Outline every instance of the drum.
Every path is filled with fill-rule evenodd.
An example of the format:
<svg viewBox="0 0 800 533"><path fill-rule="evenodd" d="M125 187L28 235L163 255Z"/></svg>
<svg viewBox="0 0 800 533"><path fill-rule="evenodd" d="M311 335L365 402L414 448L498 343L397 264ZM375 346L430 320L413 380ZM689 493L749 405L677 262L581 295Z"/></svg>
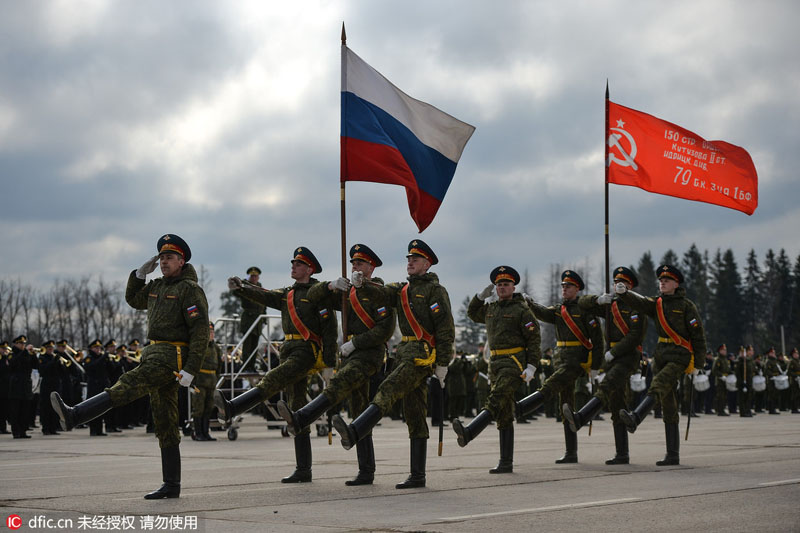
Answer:
<svg viewBox="0 0 800 533"><path fill-rule="evenodd" d="M641 374L637 373L630 376L630 386L632 391L637 393L646 390L646 379Z"/></svg>
<svg viewBox="0 0 800 533"><path fill-rule="evenodd" d="M787 375L782 374L771 378L774 380L775 388L778 390L785 390L789 388L789 380Z"/></svg>
<svg viewBox="0 0 800 533"><path fill-rule="evenodd" d="M710 388L710 383L707 375L703 374L698 374L694 376L693 381L694 389L699 392L704 392Z"/></svg>
<svg viewBox="0 0 800 533"><path fill-rule="evenodd" d="M766 390L766 378L763 376L757 375L759 376L754 376L753 381L753 390L756 392L760 392Z"/></svg>
<svg viewBox="0 0 800 533"><path fill-rule="evenodd" d="M736 388L737 380L736 375L734 374L730 374L725 378L725 382L726 390L733 392L737 391L737 386Z"/></svg>

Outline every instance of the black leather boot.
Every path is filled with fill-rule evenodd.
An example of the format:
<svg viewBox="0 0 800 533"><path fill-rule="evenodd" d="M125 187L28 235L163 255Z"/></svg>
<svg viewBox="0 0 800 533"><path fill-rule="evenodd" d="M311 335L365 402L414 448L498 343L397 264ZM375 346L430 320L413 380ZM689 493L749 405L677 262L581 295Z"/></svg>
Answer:
<svg viewBox="0 0 800 533"><path fill-rule="evenodd" d="M102 392L72 407L67 406L63 401L58 392L52 392L50 396L52 406L58 416L62 429L66 431L70 430L77 425L83 424L97 418L105 413L112 408L111 398L108 392ZM101 432L102 434L102 423L101 425Z"/></svg>
<svg viewBox="0 0 800 533"><path fill-rule="evenodd" d="M605 464L609 465L622 464L629 464L629 458L628 435L626 428L623 424L614 424L613 426L616 452L615 456L611 459L605 461Z"/></svg>
<svg viewBox="0 0 800 533"><path fill-rule="evenodd" d="M576 463L578 462L577 449L577 433L573 432L568 425L565 424L564 427L566 450L563 456L555 461L556 464Z"/></svg>
<svg viewBox="0 0 800 533"><path fill-rule="evenodd" d="M281 479L281 483L291 483L312 482L312 472L311 468L312 460L312 453L311 448L310 433L303 433L294 437L294 443L296 459L296 469L291 475Z"/></svg>
<svg viewBox="0 0 800 533"><path fill-rule="evenodd" d="M619 413L622 421L626 427L629 433L634 433L639 425L647 415L655 402L655 398L649 395L646 395L640 404L631 412L624 409L621 409Z"/></svg>
<svg viewBox="0 0 800 533"><path fill-rule="evenodd" d="M465 428L462 422L458 419L453 420L453 428L457 436L457 442L460 447L465 447L468 443L479 435L488 425L492 419L490 411L483 409Z"/></svg>
<svg viewBox="0 0 800 533"><path fill-rule="evenodd" d="M349 450L361 439L367 436L382 417L380 409L374 404L370 403L364 411L348 426L341 416L337 414L332 417L332 424L341 437L341 443L344 449Z"/></svg>
<svg viewBox="0 0 800 533"><path fill-rule="evenodd" d="M656 466L666 466L679 465L679 452L680 438L679 427L677 423L666 423L665 425L666 448L667 452L664 459L656 462Z"/></svg>
<svg viewBox="0 0 800 533"><path fill-rule="evenodd" d="M201 419L203 426L203 434L206 441L216 441L217 439L211 436L209 430L210 432L210 420L208 416L206 416Z"/></svg>
<svg viewBox="0 0 800 533"><path fill-rule="evenodd" d="M349 486L364 485L372 485L374 480L375 464L374 449L372 436L368 435L357 442L356 446L358 459L359 471L355 479L346 481L345 484Z"/></svg>
<svg viewBox="0 0 800 533"><path fill-rule="evenodd" d="M192 440L199 441L204 441L209 440L205 438L202 418L197 417L192 419L193 430L191 436Z"/></svg>
<svg viewBox="0 0 800 533"><path fill-rule="evenodd" d="M565 419L567 421L571 431L576 432L587 423L591 420L593 420L602 408L602 401L598 398L593 396L589 400L583 407L576 412L573 413L568 404L564 403L562 407L562 411Z"/></svg>
<svg viewBox="0 0 800 533"><path fill-rule="evenodd" d="M514 431L513 426L509 428L499 430L500 450L500 459L498 465L494 468L488 471L492 474L513 473Z"/></svg>
<svg viewBox="0 0 800 533"><path fill-rule="evenodd" d="M323 393L312 400L299 410L293 412L285 401L281 400L277 402L277 409L280 415L287 423L288 432L293 436L298 434L325 413L332 405L330 399Z"/></svg>
<svg viewBox="0 0 800 533"><path fill-rule="evenodd" d="M545 400L544 394L540 391L537 391L516 402L516 407L520 417L524 417L541 407Z"/></svg>
<svg viewBox="0 0 800 533"><path fill-rule="evenodd" d="M181 461L179 447L178 445L166 448L161 448L162 474L163 482L162 486L157 490L147 494L143 498L148 499L178 498L180 494L181 470Z"/></svg>
<svg viewBox="0 0 800 533"><path fill-rule="evenodd" d="M396 485L396 489L416 488L425 487L426 481L426 461L427 439L421 438L412 438L410 441L410 474L406 481Z"/></svg>
<svg viewBox="0 0 800 533"><path fill-rule="evenodd" d="M220 390L215 390L214 402L224 420L228 423L236 416L245 412L255 407L264 401L261 394L261 390L257 388L252 388L231 400L226 399Z"/></svg>

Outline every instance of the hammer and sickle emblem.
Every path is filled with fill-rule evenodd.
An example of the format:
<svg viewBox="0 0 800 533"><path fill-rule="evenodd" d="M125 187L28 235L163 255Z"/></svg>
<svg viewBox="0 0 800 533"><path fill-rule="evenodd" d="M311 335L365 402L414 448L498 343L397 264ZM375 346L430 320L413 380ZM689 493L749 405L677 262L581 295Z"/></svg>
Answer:
<svg viewBox="0 0 800 533"><path fill-rule="evenodd" d="M624 123L621 119L616 122L619 127L610 128L611 132L608 138L608 144L609 148L616 148L622 158L609 151L608 166L614 161L621 166L625 167L629 166L638 171L638 167L634 160L636 156L637 150L636 143L631 134L623 129ZM629 154L619 141L623 136L626 138L630 146Z"/></svg>

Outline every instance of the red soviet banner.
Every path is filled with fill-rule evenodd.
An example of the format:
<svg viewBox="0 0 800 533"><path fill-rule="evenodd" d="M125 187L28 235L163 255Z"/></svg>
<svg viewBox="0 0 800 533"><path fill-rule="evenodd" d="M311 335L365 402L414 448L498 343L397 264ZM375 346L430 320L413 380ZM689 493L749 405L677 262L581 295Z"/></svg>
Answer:
<svg viewBox="0 0 800 533"><path fill-rule="evenodd" d="M655 193L719 205L744 212L751 216L758 204L758 177L750 155L743 148L721 141L708 141L685 129L647 114L608 101L608 182L637 187Z"/></svg>

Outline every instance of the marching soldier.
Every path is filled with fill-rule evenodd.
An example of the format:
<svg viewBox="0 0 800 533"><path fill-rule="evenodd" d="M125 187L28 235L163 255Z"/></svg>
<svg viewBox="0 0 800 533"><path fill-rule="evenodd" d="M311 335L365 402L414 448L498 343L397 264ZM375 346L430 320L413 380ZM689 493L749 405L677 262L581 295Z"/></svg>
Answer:
<svg viewBox="0 0 800 533"><path fill-rule="evenodd" d="M717 416L730 416L724 409L727 402L727 397L726 378L731 372L730 365L728 359L728 353L726 345L722 344L717 349L717 355L714 360L712 367L711 373L715 380L715 403L714 408L716 412Z"/></svg>
<svg viewBox="0 0 800 533"><path fill-rule="evenodd" d="M756 369L754 359L753 361L754 349L752 345L748 345L741 352L735 363L735 372L737 379L737 400L740 417L752 417L753 389L752 384Z"/></svg>
<svg viewBox="0 0 800 533"><path fill-rule="evenodd" d="M492 381L488 399L479 414L465 427L459 418L453 421L453 428L457 435L459 446L464 447L484 430L492 420L496 420L500 444L500 459L498 465L488 472L496 474L513 472L514 425L513 427L515 407L514 394L521 384L530 382L534 377L540 358L540 329L522 294L513 292L520 279L518 272L510 266L500 266L491 271L490 277L491 283L470 301L467 312L469 318L475 322L486 324L488 338L491 349L490 373ZM499 299L491 304L485 302L495 289Z"/></svg>
<svg viewBox="0 0 800 533"><path fill-rule="evenodd" d="M764 376L766 379L767 407L769 415L779 415L779 397L774 378L782 374L781 368L779 366L775 349L771 347L767 353L767 360L764 366Z"/></svg>
<svg viewBox="0 0 800 533"><path fill-rule="evenodd" d="M58 430L58 419L50 403L50 393L54 391L61 392L61 377L64 372L64 367L59 357L54 353L55 349L55 341L49 340L42 344L44 351L39 358L39 373L41 377L39 411L41 429L43 435L59 435Z"/></svg>
<svg viewBox="0 0 800 533"><path fill-rule="evenodd" d="M214 406L214 394L219 373L222 372L223 365L221 348L215 341L214 323L209 322L209 339L204 359L195 382L196 390L192 398L193 433L192 439L198 441L217 441L209 432L210 419Z"/></svg>
<svg viewBox="0 0 800 533"><path fill-rule="evenodd" d="M7 341L2 341L0 344L0 434L8 434L7 426L8 416L8 391L9 381L8 358L11 349Z"/></svg>
<svg viewBox="0 0 800 533"><path fill-rule="evenodd" d="M133 309L147 310L147 336L151 341L144 351L142 362L138 367L124 374L113 386L73 407L68 407L56 392L52 396L53 406L60 417L63 429L100 417L111 408L127 404L146 394L150 395L156 434L160 445L163 484L159 489L145 495L145 499L179 498L180 493L181 467L179 444L177 389L179 385L189 387L202 364L208 341L208 310L205 294L198 284L196 271L190 263L191 251L187 243L177 235L167 233L157 241L157 254L129 275L126 291L126 300ZM158 264L164 276L146 283L146 276L154 270Z"/></svg>
<svg viewBox="0 0 800 533"><path fill-rule="evenodd" d="M790 405L792 414L796 414L800 413L800 353L797 348L793 348L790 355L791 355L788 365L787 373L790 381Z"/></svg>
<svg viewBox="0 0 800 533"><path fill-rule="evenodd" d="M602 329L595 318L581 309L578 303L578 294L585 286L580 276L575 271L567 270L561 274L562 305L546 307L531 301L528 302L536 318L542 321L555 324L557 344L555 372L547 379L539 390L518 402L522 415L534 411L550 398L556 398L561 395L562 404L574 409L574 389L576 380L584 372L589 373L593 380L603 359L601 355L604 344ZM577 434L571 430L567 420L563 418L566 450L564 455L555 461L557 464L578 462L577 449Z"/></svg>
<svg viewBox="0 0 800 533"><path fill-rule="evenodd" d="M672 265L663 265L657 268L660 297L644 297L630 290L622 283L615 284L615 291L624 302L655 319L659 336L654 359L654 376L644 400L633 411L621 410L620 417L632 434L648 413L657 399L661 402L665 432L667 453L664 460L655 462L657 466L679 465L679 436L678 425L679 417L676 392L678 382L684 373L697 373L694 367L695 354L698 358L697 364L701 366L706 349L706 340L700 317L695 304L685 297L685 289L679 286L684 280L682 273Z"/></svg>
<svg viewBox="0 0 800 533"><path fill-rule="evenodd" d="M597 317L605 316L607 307L610 306L611 327L609 328L610 348L604 355L605 378L601 382L595 395L577 412L573 413L569 406L563 406L563 412L571 430L576 432L591 420L605 406L611 413L615 441L616 455L611 459L607 460L605 464L629 464L629 452L627 431L619 416L619 411L626 408L625 399L625 392L629 385L630 376L639 368L641 357L641 347L646 331L647 319L639 312L619 298L608 294L598 296L590 295L579 298L579 307ZM638 285L638 277L628 268L621 266L614 270L614 282L623 284L630 291Z"/></svg>
<svg viewBox="0 0 800 533"><path fill-rule="evenodd" d="M11 352L7 357L9 376L8 401L9 409L9 420L14 438L32 438L26 434L28 426L30 404L33 397L31 373L33 369L38 367L38 360L32 352L32 348L25 335L20 335L12 341L13 347Z"/></svg>
<svg viewBox="0 0 800 533"><path fill-rule="evenodd" d="M346 278L339 278L335 281L318 283L309 290L308 298L313 302L332 301L335 309L341 310L342 294L348 294L347 337L341 347L342 359L336 374L327 380L327 386L323 392L299 410L291 411L287 402L279 401L277 406L280 414L287 422L290 434L297 435L332 407L337 405L349 397L351 412L360 413L368 406L370 378L381 369L386 353L386 344L393 334L395 327L395 315L383 291L384 281L373 276L374 270L383 264L377 254L364 244L355 244L349 251L352 273L352 287ZM372 484L374 480L375 464L374 447L370 434L356 444L359 469L357 476L352 480L345 481L345 485L361 485Z"/></svg>
<svg viewBox="0 0 800 533"><path fill-rule="evenodd" d="M452 421L460 416L464 416L467 393L466 374L465 367L471 367L471 365L466 359L466 354L462 353L457 355L449 365L446 382L446 388L448 395L448 408L449 414L448 419Z"/></svg>
<svg viewBox="0 0 800 533"><path fill-rule="evenodd" d="M218 389L215 394L215 402L226 421L257 406L283 389L288 389L290 407L294 410L300 409L305 403L309 374L335 364L337 326L332 296L317 303L311 301L308 294L312 286L319 281L311 276L322 271L322 267L312 252L305 247L301 246L295 249L291 265L291 277L295 282L292 286L279 289L268 290L245 284L237 277L228 279L228 285L235 295L251 300L260 305L280 310L285 341L280 347L280 364L265 375L257 386L228 401ZM294 437L296 468L292 474L282 479L283 483L311 482L312 478L312 453L310 439L310 432L307 428Z"/></svg>
<svg viewBox="0 0 800 533"><path fill-rule="evenodd" d="M100 394L110 385L108 375L108 356L103 350L103 345L101 339L95 339L88 345L88 353L84 360L85 362L84 367L86 371L87 385L87 399L88 399ZM107 433L103 432L103 419L100 417L94 417L89 421L90 436L107 436ZM83 420L75 425L79 425L87 421ZM54 407L58 413L58 408Z"/></svg>
<svg viewBox="0 0 800 533"><path fill-rule="evenodd" d="M484 357L482 352L483 348L479 348L479 351L473 363L475 388L475 408L476 406L479 412L483 407L490 391L489 374L489 363Z"/></svg>
<svg viewBox="0 0 800 533"><path fill-rule="evenodd" d="M260 321L256 325L253 330L245 339L242 346L243 356L243 361L249 359L258 346L263 322L258 317L266 312L266 306L249 298L239 295L241 300L242 310L240 321L240 333L245 334L255 322ZM260 287L262 286L259 280L262 272L257 266L253 266L247 269L248 283ZM253 357L245 368L247 370L252 370L254 362L257 358Z"/></svg>
<svg viewBox="0 0 800 533"><path fill-rule="evenodd" d="M393 369L379 387L372 401L362 413L349 425L338 415L333 417L334 426L341 437L342 446L348 450L370 434L373 428L398 400L403 399L403 412L410 439L410 474L406 481L395 485L399 489L424 487L426 483L426 454L429 431L426 419L426 407L427 379L433 374L443 387L448 366L452 357L455 331L449 296L435 273L429 272L430 267L438 263L438 257L423 240L415 239L408 244L407 265L408 283L390 283L385 289L389 304L398 309L398 321L402 335Z"/></svg>

